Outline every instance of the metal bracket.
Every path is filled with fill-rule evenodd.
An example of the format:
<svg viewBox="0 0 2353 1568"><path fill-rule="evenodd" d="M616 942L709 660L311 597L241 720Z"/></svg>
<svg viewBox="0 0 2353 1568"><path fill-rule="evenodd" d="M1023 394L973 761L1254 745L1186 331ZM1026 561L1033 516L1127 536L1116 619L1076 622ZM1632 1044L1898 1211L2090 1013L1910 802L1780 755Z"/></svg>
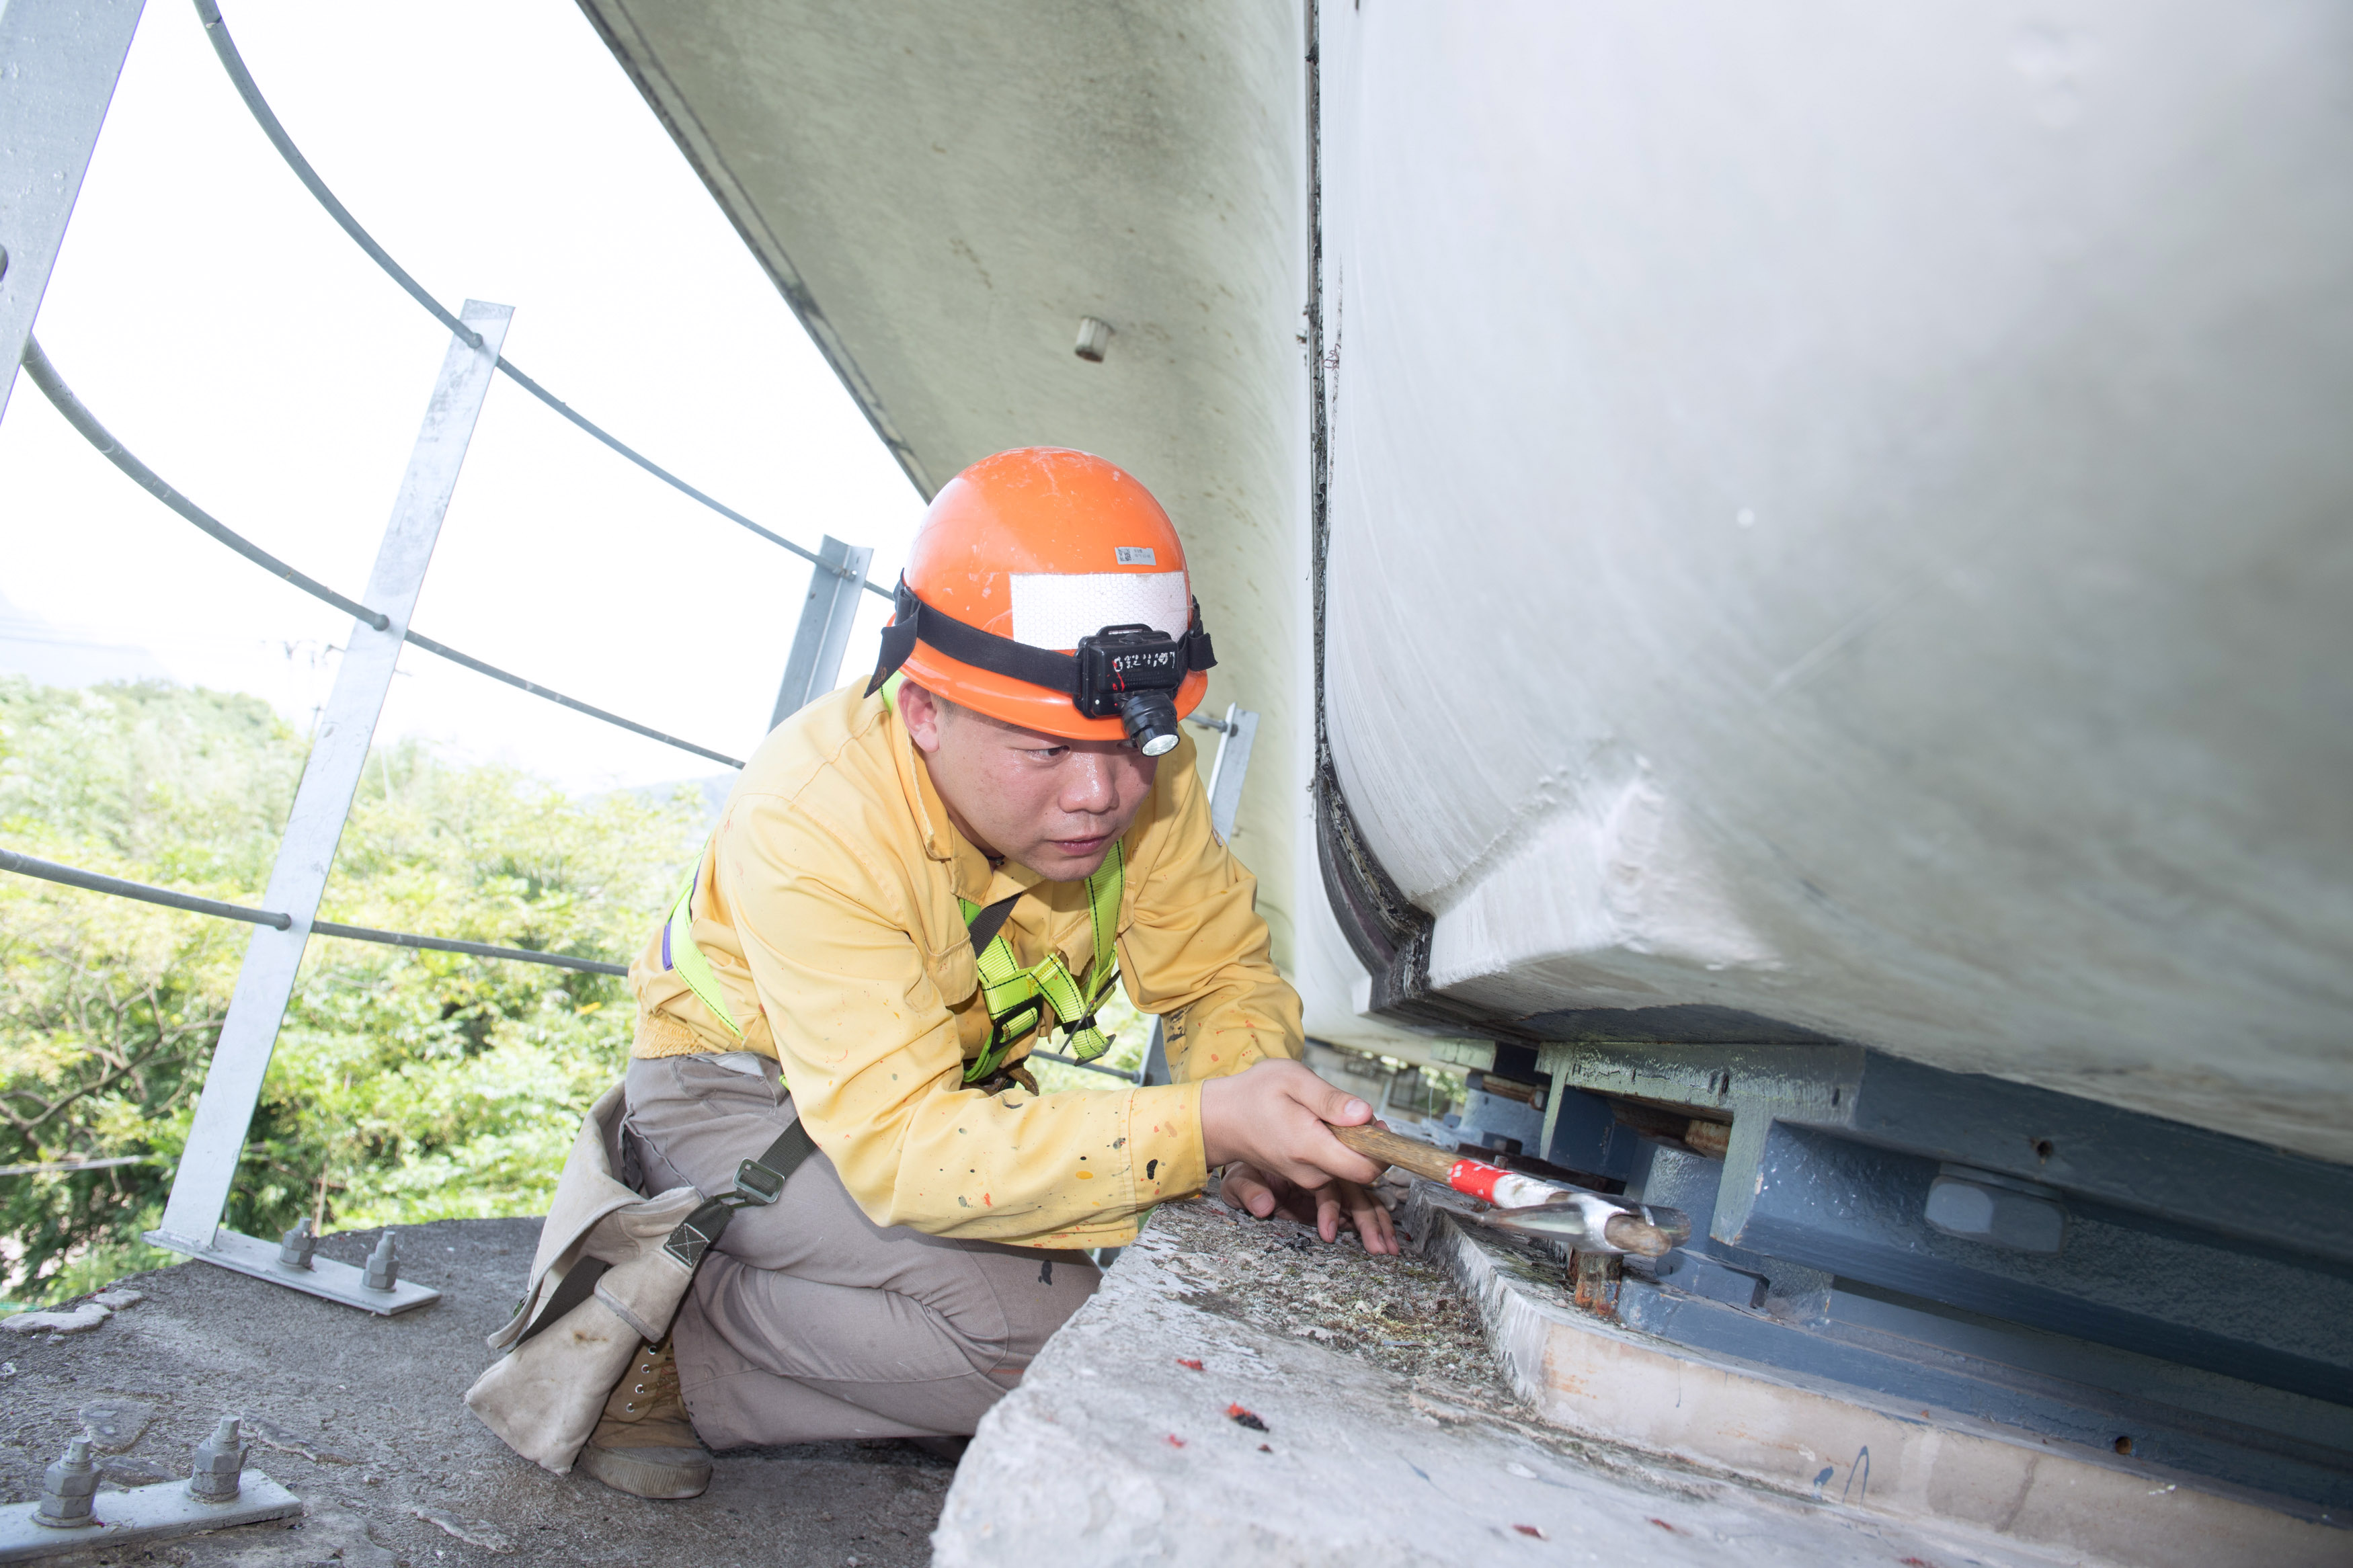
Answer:
<svg viewBox="0 0 2353 1568"><path fill-rule="evenodd" d="M37 1503L24 1503L0 1509L0 1563L26 1562L66 1553L119 1547L136 1542L291 1517L302 1511L299 1497L259 1472L248 1471L238 1498L225 1503L208 1503L189 1496L185 1481L171 1481L115 1492L100 1492L95 1500L100 1522L79 1529L58 1529L33 1522Z"/></svg>
<svg viewBox="0 0 2353 1568"><path fill-rule="evenodd" d="M208 1247L159 1229L144 1234L148 1244L383 1316L397 1315L439 1300L440 1290L402 1279L388 1291L369 1287L364 1268L315 1256L307 1269L280 1261L281 1246L216 1226Z"/></svg>
<svg viewBox="0 0 2353 1568"><path fill-rule="evenodd" d="M1215 726L1223 731L1208 784L1213 830L1221 843L1231 840L1260 716L1229 703L1223 722Z"/></svg>
<svg viewBox="0 0 2353 1568"><path fill-rule="evenodd" d="M819 563L812 567L811 579L771 720L772 729L812 700L830 691L837 683L872 552L871 548L851 546L827 534L820 542Z"/></svg>

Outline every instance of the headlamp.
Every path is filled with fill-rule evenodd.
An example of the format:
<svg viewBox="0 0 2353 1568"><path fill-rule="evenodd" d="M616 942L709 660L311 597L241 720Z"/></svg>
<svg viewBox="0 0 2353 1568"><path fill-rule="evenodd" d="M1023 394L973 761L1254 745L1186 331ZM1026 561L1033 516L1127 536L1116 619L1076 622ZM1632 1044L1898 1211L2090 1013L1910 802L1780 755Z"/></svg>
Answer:
<svg viewBox="0 0 2353 1568"><path fill-rule="evenodd" d="M1134 624L1109 626L1080 640L1077 647L1078 682L1073 702L1089 718L1120 717L1130 742L1147 757L1158 757L1176 747L1179 735L1174 698L1190 667L1186 649L1178 641L1146 625Z"/></svg>

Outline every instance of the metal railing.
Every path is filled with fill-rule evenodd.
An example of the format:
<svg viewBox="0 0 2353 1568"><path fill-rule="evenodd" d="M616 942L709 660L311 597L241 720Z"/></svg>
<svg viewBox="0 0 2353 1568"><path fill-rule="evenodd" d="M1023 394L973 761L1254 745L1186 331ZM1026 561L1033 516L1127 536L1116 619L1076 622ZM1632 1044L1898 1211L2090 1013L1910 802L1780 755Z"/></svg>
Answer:
<svg viewBox="0 0 2353 1568"><path fill-rule="evenodd" d="M892 597L866 575L872 552L826 536L814 552L774 531L666 469L567 405L501 355L512 308L471 300L453 315L401 268L327 187L275 117L239 55L214 0L194 0L216 53L263 132L303 185L363 251L451 334L369 582L359 598L343 595L231 530L132 455L82 404L34 340L32 327L144 0L9 0L0 18L0 411L4 415L18 363L68 423L127 477L194 526L290 585L355 617L259 908L227 903L0 849L0 869L90 891L251 924L254 928L153 1244L386 1316L435 1300L439 1293L409 1281L377 1289L357 1269L320 1258L298 1271L279 1261L278 1244L239 1235L219 1225L308 937L317 935L621 976L626 967L600 959L345 925L316 917L399 653L408 645L605 723L734 768L743 762L554 690L417 633L408 623L491 379L501 374L596 440L706 508L811 563L810 580L770 727L832 688L841 666L860 591ZM1194 721L1222 734L1209 784L1213 826L1229 837L1257 717L1229 706L1222 721ZM1144 1065L1134 1073L1039 1050L1039 1058L1137 1084L1169 1081L1164 1035L1157 1019ZM94 1168L151 1158L129 1156L102 1162L42 1162L41 1169Z"/></svg>
<svg viewBox="0 0 2353 1568"><path fill-rule="evenodd" d="M461 319L453 315L387 253L336 197L287 133L244 63L215 0L195 0L195 8L217 58L263 132L291 171L333 220L387 276L470 348L482 346ZM498 371L577 427L645 471L715 512L832 574L856 582L867 591L891 600L892 590L863 578L864 565L827 558L776 533L678 477L586 418L501 355L495 359Z"/></svg>
<svg viewBox="0 0 2353 1568"><path fill-rule="evenodd" d="M588 703L475 658L413 629L409 621L491 380L501 374L601 444L719 515L812 563L811 582L771 721L781 720L834 685L860 590L891 596L864 576L872 552L827 537L815 551L795 542L681 479L564 403L501 354L512 309L474 300L452 314L392 259L324 184L269 109L211 0L196 0L196 11L231 80L280 155L347 235L451 334L368 584L356 598L339 593L230 529L138 459L80 401L33 339L33 324L144 0L10 0L0 19L0 407L4 414L18 363L69 424L133 482L222 544L294 587L354 617L260 907L231 904L0 850L0 868L90 891L248 923L254 928L153 1244L386 1315L432 1300L438 1293L409 1282L373 1289L359 1270L321 1259L299 1271L277 1264L277 1245L237 1235L219 1225L307 940L317 935L619 976L626 968L608 960L347 925L317 919L325 886L399 655L408 645L601 722L735 768L740 760Z"/></svg>

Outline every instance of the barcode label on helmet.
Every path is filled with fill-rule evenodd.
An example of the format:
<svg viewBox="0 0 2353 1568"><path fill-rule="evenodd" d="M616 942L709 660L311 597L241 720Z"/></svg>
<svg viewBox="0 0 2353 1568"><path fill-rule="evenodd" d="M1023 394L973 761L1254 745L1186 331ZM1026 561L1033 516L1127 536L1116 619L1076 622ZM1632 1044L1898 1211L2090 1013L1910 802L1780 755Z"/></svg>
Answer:
<svg viewBox="0 0 2353 1568"><path fill-rule="evenodd" d="M1155 566L1156 563L1154 547L1114 547L1115 561L1122 565Z"/></svg>

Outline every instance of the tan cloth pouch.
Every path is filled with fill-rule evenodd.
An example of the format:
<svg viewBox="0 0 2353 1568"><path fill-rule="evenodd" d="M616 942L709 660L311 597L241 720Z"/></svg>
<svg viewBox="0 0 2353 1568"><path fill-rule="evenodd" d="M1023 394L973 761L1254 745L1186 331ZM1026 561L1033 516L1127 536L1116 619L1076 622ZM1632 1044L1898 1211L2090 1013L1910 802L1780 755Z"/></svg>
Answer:
<svg viewBox="0 0 2353 1568"><path fill-rule="evenodd" d="M669 1235L704 1201L695 1188L682 1185L647 1198L619 1180L624 1089L617 1082L589 1109L560 1178L522 1299L513 1318L486 1342L501 1354L466 1394L467 1405L515 1452L558 1474L566 1474L595 1428L605 1404L641 1344L663 1338L692 1278L692 1268L663 1248Z"/></svg>

